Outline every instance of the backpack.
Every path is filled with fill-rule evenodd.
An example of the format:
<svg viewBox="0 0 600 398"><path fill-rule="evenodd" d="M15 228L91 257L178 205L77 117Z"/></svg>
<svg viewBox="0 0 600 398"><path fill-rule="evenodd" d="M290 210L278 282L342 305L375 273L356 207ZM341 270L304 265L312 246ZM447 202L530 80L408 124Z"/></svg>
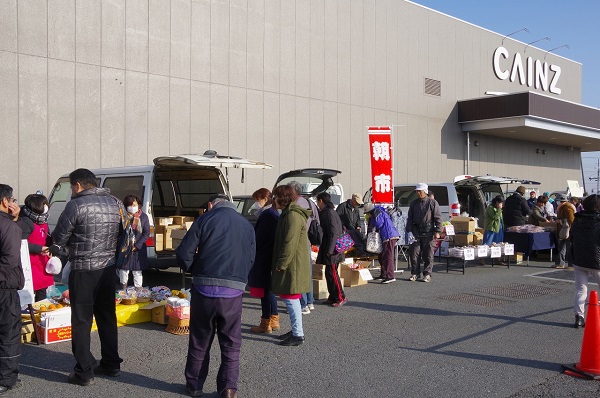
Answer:
<svg viewBox="0 0 600 398"><path fill-rule="evenodd" d="M117 248L115 260L117 270L122 268L127 264L134 247L135 241L135 232L132 227L132 221L133 217L125 217L122 207L119 205L120 218L121 216L120 229L117 244Z"/></svg>
<svg viewBox="0 0 600 398"><path fill-rule="evenodd" d="M309 241L310 241L311 245L315 245L317 246L321 244L323 237L323 232L322 228L319 223L315 218L313 218L309 226L309 228L307 232Z"/></svg>

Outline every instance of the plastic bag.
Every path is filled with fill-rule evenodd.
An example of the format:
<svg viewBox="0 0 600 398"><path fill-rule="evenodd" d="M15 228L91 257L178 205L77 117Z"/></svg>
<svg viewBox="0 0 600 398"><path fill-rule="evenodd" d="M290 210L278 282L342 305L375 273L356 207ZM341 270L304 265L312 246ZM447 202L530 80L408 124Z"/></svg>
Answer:
<svg viewBox="0 0 600 398"><path fill-rule="evenodd" d="M383 251L382 242L381 238L379 233L375 231L370 231L367 236L366 249L369 252L378 254Z"/></svg>
<svg viewBox="0 0 600 398"><path fill-rule="evenodd" d="M53 275L58 275L61 271L62 267L62 263L60 259L57 257L51 257L47 263L45 267L46 274L47 273Z"/></svg>

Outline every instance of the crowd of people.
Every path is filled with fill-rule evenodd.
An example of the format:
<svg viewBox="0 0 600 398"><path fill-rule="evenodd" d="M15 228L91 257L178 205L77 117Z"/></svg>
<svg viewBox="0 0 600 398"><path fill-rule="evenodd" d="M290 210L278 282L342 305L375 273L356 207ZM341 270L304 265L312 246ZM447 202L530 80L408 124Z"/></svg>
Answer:
<svg viewBox="0 0 600 398"><path fill-rule="evenodd" d="M192 275L190 333L185 372L185 388L190 396L200 396L207 377L211 345L216 334L221 350L221 362L217 376L217 388L220 397L237 397L241 340L242 295L248 286L252 296L260 298L261 316L259 324L250 330L255 333L271 333L281 329L276 297L284 301L290 319L291 330L279 336L281 346L298 346L306 341L301 317L315 309L312 291L311 242L309 230L316 224L322 232L316 262L325 266L328 296L322 303L334 308L343 306L348 301L339 276L339 266L346 256L338 247L338 239L347 232L354 240L356 253L377 252L381 271L377 278L383 285L394 282L395 247L401 236L386 208L372 203L363 203L358 193L335 209L329 193L320 193L314 202L303 197L298 182L275 187L274 193L263 187L252 194L258 219L254 228L239 214L227 195L217 193L209 198L207 212L195 221L176 250L177 264ZM27 196L22 207L18 205L10 186L0 184L0 359L0 394L19 388L18 361L20 353L20 304L17 292L25 286L20 258L21 240L28 239L35 301L45 298L46 289L55 282L45 267L52 256L68 258L71 270L68 277L69 296L71 305L72 349L76 364L67 379L72 384L87 386L93 383L95 375L120 376L122 359L119 355L114 294L115 286L126 287L131 271L135 288L142 287L142 272L146 267L146 242L150 232L149 218L141 209L142 199L130 194L121 201L106 189L98 187L95 175L87 169L77 169L69 175L72 196L52 233L48 229L48 199L40 193ZM521 187L505 200L498 195L486 209L484 241L488 244L502 241L505 228L530 222L555 219L571 231L559 239L556 268L574 267L576 286L574 305L575 327L584 327L584 307L589 276L600 282L600 196L592 195L584 199L580 209L561 195L555 197L552 212L548 209L547 195L536 197L532 209L524 198L525 188ZM442 231L442 219L438 202L429 194L427 184L421 183L414 187L418 197L410 205L406 222L411 268L410 281L431 282L435 244ZM130 223L135 239L127 260L118 270L115 257L126 220ZM95 316L101 345L101 357L98 362L90 350L90 330ZM361 205L368 221L366 233L377 236L378 249L372 249L370 239L364 240L359 215Z"/></svg>

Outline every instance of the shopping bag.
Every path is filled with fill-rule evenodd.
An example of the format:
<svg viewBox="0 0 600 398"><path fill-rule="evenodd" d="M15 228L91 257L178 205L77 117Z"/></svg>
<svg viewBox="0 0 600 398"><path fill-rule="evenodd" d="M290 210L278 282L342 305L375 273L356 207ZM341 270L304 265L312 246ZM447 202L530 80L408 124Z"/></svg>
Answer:
<svg viewBox="0 0 600 398"><path fill-rule="evenodd" d="M340 237L336 240L335 251L337 253L342 253L350 249L354 244L355 243L346 230L344 228L344 231Z"/></svg>
<svg viewBox="0 0 600 398"><path fill-rule="evenodd" d="M382 245L382 241L379 233L375 231L372 231L368 233L367 237L366 250L369 252L378 254L382 252L383 248Z"/></svg>
<svg viewBox="0 0 600 398"><path fill-rule="evenodd" d="M561 219L560 221L561 225L558 236L560 241L561 240L565 240L569 239L569 237L570 227L567 219Z"/></svg>

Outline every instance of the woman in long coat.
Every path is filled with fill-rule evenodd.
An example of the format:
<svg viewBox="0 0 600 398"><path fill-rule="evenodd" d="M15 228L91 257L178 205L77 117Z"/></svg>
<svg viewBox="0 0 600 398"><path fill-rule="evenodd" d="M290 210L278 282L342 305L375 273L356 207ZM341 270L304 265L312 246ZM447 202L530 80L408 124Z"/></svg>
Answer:
<svg viewBox="0 0 600 398"><path fill-rule="evenodd" d="M584 309L587 296L587 285L589 277L592 277L596 283L600 285L600 195L593 194L587 197L583 202L583 211L575 214L574 221L570 232L572 256L575 280L575 296L574 303L575 321L574 328L585 327L584 314Z"/></svg>
<svg viewBox="0 0 600 398"><path fill-rule="evenodd" d="M248 284L252 295L261 298L261 307L262 311L261 320L260 325L250 328L253 333L271 333L273 330L278 331L280 328L276 296L270 291L272 258L274 241L279 214L276 209L272 206L272 194L267 188L261 188L252 194L260 208L256 212L260 214L255 226L256 246L256 252L254 264L249 274Z"/></svg>
<svg viewBox="0 0 600 398"><path fill-rule="evenodd" d="M292 327L292 331L281 336L283 340L279 345L290 346L301 345L304 341L304 334L302 324L302 317L300 301L301 293L310 291L309 263L308 240L306 225L308 217L312 214L311 210L303 209L294 202L296 195L293 188L287 185L274 188L274 201L277 209L282 211L276 228L273 255L271 289L274 294L279 294L284 301L288 310Z"/></svg>
<svg viewBox="0 0 600 398"><path fill-rule="evenodd" d="M141 199L135 195L129 195L124 198L123 203L127 210L127 217L133 217L132 223L132 227L135 233L135 241L133 250L123 268L117 271L122 289L126 289L130 270L133 275L133 280L135 288L141 288L143 283L142 270L147 269L147 248L146 243L150 235L150 226L148 216L142 211L140 207L142 203Z"/></svg>
<svg viewBox="0 0 600 398"><path fill-rule="evenodd" d="M331 201L331 197L327 192L322 192L317 197L317 205L320 211L319 214L321 225L323 232L323 238L319 250L316 263L326 265L325 274L329 296L323 303L335 307L343 306L347 301L340 279L338 271L339 263L344 261L345 257L344 253L337 253L335 249L337 239L342 235L343 231L342 222Z"/></svg>

